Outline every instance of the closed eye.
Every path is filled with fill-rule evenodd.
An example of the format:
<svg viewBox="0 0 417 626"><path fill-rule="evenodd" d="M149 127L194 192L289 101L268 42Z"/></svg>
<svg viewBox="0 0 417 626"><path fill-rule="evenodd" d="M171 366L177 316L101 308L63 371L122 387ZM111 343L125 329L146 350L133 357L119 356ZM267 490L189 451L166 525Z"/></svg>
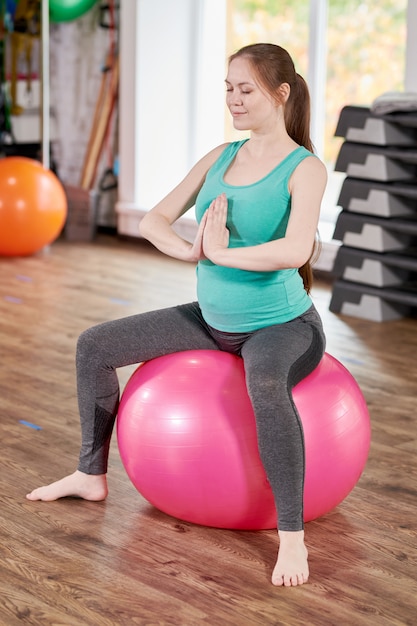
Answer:
<svg viewBox="0 0 417 626"><path fill-rule="evenodd" d="M241 89L240 92L242 94L247 95L253 92L251 91L253 90L247 90ZM227 87L225 91L230 93L234 91L235 90L231 87Z"/></svg>

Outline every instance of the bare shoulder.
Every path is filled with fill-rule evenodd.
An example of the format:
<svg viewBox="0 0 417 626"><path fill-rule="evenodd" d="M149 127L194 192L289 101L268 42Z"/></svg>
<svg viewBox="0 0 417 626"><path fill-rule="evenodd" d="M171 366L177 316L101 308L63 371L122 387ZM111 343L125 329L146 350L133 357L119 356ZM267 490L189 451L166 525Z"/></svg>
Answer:
<svg viewBox="0 0 417 626"><path fill-rule="evenodd" d="M183 181L187 185L191 184L198 191L204 181L208 171L216 161L229 144L227 142L216 147L199 159L189 172Z"/></svg>
<svg viewBox="0 0 417 626"><path fill-rule="evenodd" d="M191 186L197 193L204 181L207 173L209 170L229 144L230 143L225 143L219 145L211 150L198 160L188 173L179 186L183 188L184 184L186 187Z"/></svg>
<svg viewBox="0 0 417 626"><path fill-rule="evenodd" d="M300 164L298 169L301 171L308 172L315 176L319 176L321 180L322 179L327 180L327 169L325 165L320 158L315 155L311 155L306 157Z"/></svg>
<svg viewBox="0 0 417 626"><path fill-rule="evenodd" d="M231 145L228 143L223 143L214 148L210 151L197 162L195 167L201 167L209 169L215 162L223 152L228 145Z"/></svg>
<svg viewBox="0 0 417 626"><path fill-rule="evenodd" d="M319 157L314 154L307 157L301 161L300 165L304 165L304 171L311 171L312 173L327 177L327 169L323 161Z"/></svg>
<svg viewBox="0 0 417 626"><path fill-rule="evenodd" d="M200 159L172 191L167 195L144 216L141 222L141 229L146 228L146 223L150 221L156 214L164 216L171 225L174 222L190 208L194 205L197 196L205 180L208 171L229 144L225 142L213 149Z"/></svg>
<svg viewBox="0 0 417 626"><path fill-rule="evenodd" d="M324 163L316 155L311 155L302 160L295 169L290 179L289 187L293 189L299 185L314 184L314 186L322 187L324 188L327 183L328 174L327 173L327 169Z"/></svg>

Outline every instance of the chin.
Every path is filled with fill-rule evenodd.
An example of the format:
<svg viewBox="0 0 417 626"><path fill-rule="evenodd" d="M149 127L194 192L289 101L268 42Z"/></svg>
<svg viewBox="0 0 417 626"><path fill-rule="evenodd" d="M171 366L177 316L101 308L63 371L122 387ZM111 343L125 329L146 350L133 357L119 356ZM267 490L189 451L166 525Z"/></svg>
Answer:
<svg viewBox="0 0 417 626"><path fill-rule="evenodd" d="M250 130L250 128L248 124L243 122L243 120L241 120L233 118L233 127L237 130L245 131L246 130Z"/></svg>

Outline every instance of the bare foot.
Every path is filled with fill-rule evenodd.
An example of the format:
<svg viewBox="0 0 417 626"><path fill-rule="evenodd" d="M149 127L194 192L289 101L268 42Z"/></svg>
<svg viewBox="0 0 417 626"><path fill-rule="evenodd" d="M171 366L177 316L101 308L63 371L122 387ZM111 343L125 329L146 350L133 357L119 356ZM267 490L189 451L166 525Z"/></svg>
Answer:
<svg viewBox="0 0 417 626"><path fill-rule="evenodd" d="M72 496L78 497L92 501L100 501L105 499L108 494L106 474L98 475L89 475L77 470L72 474L62 479L45 486L36 489L26 495L26 498L33 501L39 500L46 501L53 501L63 497Z"/></svg>
<svg viewBox="0 0 417 626"><path fill-rule="evenodd" d="M277 562L273 571L272 578L272 583L277 586L296 586L307 582L309 576L308 559L308 552L304 542L304 531L291 532L289 531L279 531L280 544Z"/></svg>

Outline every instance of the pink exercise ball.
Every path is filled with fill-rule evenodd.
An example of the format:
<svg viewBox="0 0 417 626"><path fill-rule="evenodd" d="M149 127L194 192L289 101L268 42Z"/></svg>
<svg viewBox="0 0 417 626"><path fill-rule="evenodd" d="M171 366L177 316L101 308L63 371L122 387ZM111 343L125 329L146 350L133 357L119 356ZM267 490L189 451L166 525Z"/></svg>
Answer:
<svg viewBox="0 0 417 626"><path fill-rule="evenodd" d="M250 400L247 393L242 359L226 352L206 350L198 350L172 354L149 361L139 366L130 378L121 397L117 423L118 444L122 461L130 480L142 496L158 509L174 517L197 524L221 528L256 530L276 528L277 520L273 496L258 453L255 420ZM292 391L303 424L306 454L306 471L304 495L304 521L310 521L325 514L342 502L357 483L366 464L370 443L370 420L365 400L355 379L338 360L326 353L318 367Z"/></svg>

